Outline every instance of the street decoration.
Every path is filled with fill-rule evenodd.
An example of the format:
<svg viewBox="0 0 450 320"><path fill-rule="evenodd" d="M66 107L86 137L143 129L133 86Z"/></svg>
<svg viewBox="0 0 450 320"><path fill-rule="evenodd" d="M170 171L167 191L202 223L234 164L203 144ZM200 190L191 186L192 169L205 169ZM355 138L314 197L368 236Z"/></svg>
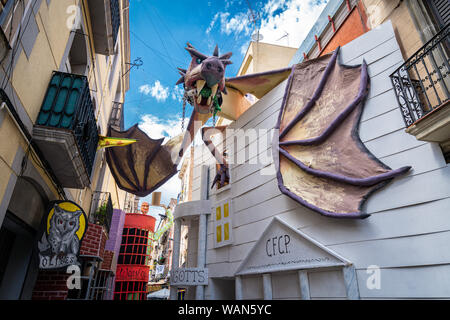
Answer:
<svg viewBox="0 0 450 320"><path fill-rule="evenodd" d="M169 207L166 211L167 222L163 226L153 233L151 232L149 232L149 237L151 241L158 241L165 232L170 229L173 224L174 220L173 216L172 211Z"/></svg>
<svg viewBox="0 0 450 320"><path fill-rule="evenodd" d="M44 220L44 227L38 245L39 269L57 269L73 265L80 265L78 258L79 251L82 239L87 227L87 222L86 215L81 207L75 203L70 201L54 201Z"/></svg>
<svg viewBox="0 0 450 320"><path fill-rule="evenodd" d="M226 66L232 63L229 59L233 53L230 52L220 55L217 45L211 57L201 53L188 43L185 49L189 52L191 59L188 69L177 68L182 76L176 84L183 84L184 90L184 100L194 107L187 127L184 136L176 136L163 145L164 139L151 139L135 125L126 131L122 132L109 128L108 137L134 139L138 141L123 148L107 148L106 157L112 173L119 187L124 190L141 197L146 196L158 188L178 172L176 168L186 150L192 142L196 133L211 117L220 116L228 119L235 120L252 105L244 95L251 94L258 98L260 98L288 77L290 72L289 68L225 79L225 72ZM228 168L225 163L218 171L218 177L213 180L217 182L226 181L228 175Z"/></svg>
<svg viewBox="0 0 450 320"><path fill-rule="evenodd" d="M111 147L124 146L137 142L136 141L135 139L125 139L112 137L108 137L99 135L98 149Z"/></svg>
<svg viewBox="0 0 450 320"><path fill-rule="evenodd" d="M280 130L273 147L279 190L304 206L326 216L338 218L367 218L368 214L361 212L362 205L374 191L384 186L395 177L404 174L410 170L409 166L393 170L376 158L364 145L359 137L359 122L369 88L369 77L365 60L360 66L347 66L338 64L339 48L331 54L293 66L288 82L276 128Z"/></svg>
<svg viewBox="0 0 450 320"><path fill-rule="evenodd" d="M141 208L140 209L142 214L147 214L149 210L149 204L148 202L144 202L141 204Z"/></svg>
<svg viewBox="0 0 450 320"><path fill-rule="evenodd" d="M107 148L105 151L107 163L116 182L121 189L141 197L146 196L158 188L173 176L177 171L177 166L172 159L172 153L176 153L179 147L179 143L181 136L170 140L169 142L163 145L164 138L160 139L153 139L147 136L136 124L125 131L118 131L109 126L108 136L123 139L131 139L136 140L136 142L120 148Z"/></svg>
<svg viewBox="0 0 450 320"><path fill-rule="evenodd" d="M394 178L409 171L409 166L392 170L373 155L360 140L358 129L360 118L369 87L369 78L366 62L359 66L345 66L338 63L339 48L330 54L282 69L225 79L225 67L230 64L231 52L220 55L217 45L211 57L203 54L188 43L185 49L190 53L191 61L187 69L178 68L181 76L177 83L184 86L184 107L187 102L194 108L183 138L179 136L162 145L163 139L155 140L148 137L135 126L124 132L118 132L111 128L109 136L137 139L137 142L124 148L108 148L107 159L114 177L121 188L139 196L144 196L155 190L176 173L176 166L198 131L210 118L218 115L227 119L235 120L252 105L245 95L250 94L259 99L289 77L276 128L280 131L275 137L273 149L274 161L277 168L277 180L280 191L304 206L325 216L340 218L366 218L368 214L361 212L363 204L374 191L384 186ZM228 166L223 154L217 153L209 134L204 134L208 127L202 130L202 139L213 153L219 165L212 183L220 187L229 183ZM218 127L222 133L226 128Z"/></svg>

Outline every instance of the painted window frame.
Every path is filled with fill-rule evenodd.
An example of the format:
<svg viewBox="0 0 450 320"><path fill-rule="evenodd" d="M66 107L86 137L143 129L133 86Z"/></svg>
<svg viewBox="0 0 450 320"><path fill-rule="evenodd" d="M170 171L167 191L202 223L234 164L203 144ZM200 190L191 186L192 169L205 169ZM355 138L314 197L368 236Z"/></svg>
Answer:
<svg viewBox="0 0 450 320"><path fill-rule="evenodd" d="M230 178L228 184L220 188L217 187L217 183L211 190L211 185L214 178L217 174L217 166L215 162L209 169L210 171L210 178L208 182L210 190L210 196L215 195L217 195L221 193L231 189L232 179L231 173L232 165L228 164L228 168L230 176Z"/></svg>
<svg viewBox="0 0 450 320"><path fill-rule="evenodd" d="M219 248L233 244L234 239L233 234L233 206L231 197L226 199L218 202L214 205L212 213L213 217L213 231L214 248ZM228 225L228 239L224 239L226 238L226 225ZM220 230L220 238L218 235L218 230ZM228 210L225 209L226 208L226 204L228 204ZM225 214L228 211L228 215L226 217ZM220 207L220 212L218 210Z"/></svg>

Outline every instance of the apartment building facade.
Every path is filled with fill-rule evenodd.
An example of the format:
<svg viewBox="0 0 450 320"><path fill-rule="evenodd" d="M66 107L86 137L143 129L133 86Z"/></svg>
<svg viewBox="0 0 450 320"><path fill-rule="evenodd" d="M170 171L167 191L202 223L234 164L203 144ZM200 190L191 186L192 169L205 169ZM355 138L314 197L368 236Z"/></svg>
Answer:
<svg viewBox="0 0 450 320"><path fill-rule="evenodd" d="M107 241L121 235L120 219L113 223L113 216L120 218L129 195L119 189L109 171L103 149L97 150L99 135L107 135L108 126L123 129L123 105L129 85L129 72L130 52L128 0L7 0L0 3L1 60L0 77L2 81L0 120L0 159L0 251L2 255L0 279L0 297L6 299L97 299L112 298L111 291L117 258L117 244L106 245ZM69 275L63 270L41 270L37 256L37 245L49 207L55 201L69 201L77 205L86 215L86 232L80 244L80 257L83 288L69 292L65 281Z"/></svg>

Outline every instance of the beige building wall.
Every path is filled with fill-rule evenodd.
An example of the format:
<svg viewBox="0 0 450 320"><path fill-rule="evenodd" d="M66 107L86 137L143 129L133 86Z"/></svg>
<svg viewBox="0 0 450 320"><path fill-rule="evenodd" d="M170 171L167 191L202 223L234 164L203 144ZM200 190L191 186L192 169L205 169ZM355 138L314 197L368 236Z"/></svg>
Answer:
<svg viewBox="0 0 450 320"><path fill-rule="evenodd" d="M403 2L384 0L362 0L363 3L366 9L370 29L373 29L382 24L387 20L391 20L400 48L404 57L409 57L420 48L423 44L422 40L411 15L410 10L408 7L408 1L401 1Z"/></svg>
<svg viewBox="0 0 450 320"><path fill-rule="evenodd" d="M67 25L75 11L70 8L79 8L82 32L86 37L88 68L87 75L91 91L91 96L96 107L95 113L101 134L106 134L109 118L114 101L124 103L125 94L129 87L129 75L123 77L120 75L126 73L130 56L128 9L129 0L120 0L122 20L116 47L116 55L107 56L95 53L87 0L39 0L27 2L35 4L30 20L35 22L36 27L33 29L33 22L25 29L28 37L32 29L37 32L33 36L32 50L26 52L20 44L11 68L9 67L12 50L1 52L6 57L0 67L0 77L5 84L4 89L30 135L37 117L53 71L65 71L65 61L75 34ZM0 135L3 139L0 144L0 226L3 220L16 181L21 175L21 166L23 155L27 154L29 160L28 173L39 184L48 200L62 199L47 172L42 169L37 157L29 147L21 132L5 108L0 111ZM82 190L76 189L64 189L68 198L80 204L88 214L93 190L111 193L114 208L123 209L125 193L117 187L105 161L103 149L97 152L91 179L91 186ZM17 37L10 45L15 48ZM32 8L26 6L25 14ZM28 41L27 37L22 37L22 42ZM5 73L10 75L10 79L5 79Z"/></svg>
<svg viewBox="0 0 450 320"><path fill-rule="evenodd" d="M428 41L439 32L439 28L431 16L429 10L423 0L406 0L401 2L385 0L362 0L367 13L369 26L372 30L386 21L390 20L393 26L397 41L405 61L411 57ZM429 56L425 56L423 62L419 61L416 65L418 76L412 68L409 73L412 80L428 79L428 70L434 70L433 61L430 60ZM435 106L439 105L436 94L431 90L427 90L428 98L431 104ZM436 49L433 53L438 64L444 66L444 62L447 58L443 57ZM435 81L434 85L440 98L445 97L441 82ZM448 78L444 80L448 88L450 86L450 82ZM424 85L430 85L426 80Z"/></svg>
<svg viewBox="0 0 450 320"><path fill-rule="evenodd" d="M237 75L238 76L247 74L258 73L282 68L287 66L297 50L297 48L276 45L260 42L251 41Z"/></svg>

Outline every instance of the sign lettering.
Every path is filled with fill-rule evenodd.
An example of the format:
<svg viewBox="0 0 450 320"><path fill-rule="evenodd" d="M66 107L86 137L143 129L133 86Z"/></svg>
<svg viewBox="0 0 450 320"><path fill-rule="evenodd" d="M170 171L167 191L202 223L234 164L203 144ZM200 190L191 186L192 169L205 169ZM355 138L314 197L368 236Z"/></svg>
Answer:
<svg viewBox="0 0 450 320"><path fill-rule="evenodd" d="M266 253L269 258L278 254L284 254L289 253L288 246L290 242L290 237L287 233L283 235L277 236L276 237L272 237L266 240Z"/></svg>
<svg viewBox="0 0 450 320"><path fill-rule="evenodd" d="M204 268L180 268L172 271L171 279L170 283L173 285L196 286L197 285L208 285L208 269Z"/></svg>
<svg viewBox="0 0 450 320"><path fill-rule="evenodd" d="M149 268L145 266L131 266L119 265L121 266L117 266L116 275L116 279L119 280L126 280L131 281L129 280L140 281L148 281L149 277Z"/></svg>

